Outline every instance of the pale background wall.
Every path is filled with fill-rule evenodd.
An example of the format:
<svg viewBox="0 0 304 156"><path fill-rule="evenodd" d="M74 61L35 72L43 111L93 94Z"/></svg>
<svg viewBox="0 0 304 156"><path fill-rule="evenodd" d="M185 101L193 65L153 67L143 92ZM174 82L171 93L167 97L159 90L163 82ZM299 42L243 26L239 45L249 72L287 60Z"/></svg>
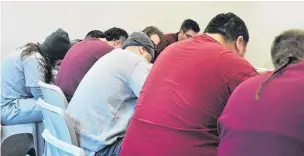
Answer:
<svg viewBox="0 0 304 156"><path fill-rule="evenodd" d="M159 27L163 32L177 32L184 18L191 18L197 21L203 31L205 27L212 17L219 13L226 12L233 12L240 16L246 23L250 34L250 40L246 57L255 66L271 68L270 49L271 43L276 35L289 28L304 28L304 2L202 2L156 2L158 1L150 2L57 2L2 2L2 13L1 28L2 32L1 37L2 41L1 52L1 60L5 59L9 52L19 46L29 41L43 41L46 36L59 27L64 29L69 32L71 39L78 38L83 38L89 30L94 29L106 30L111 27L116 26L126 29L129 33L142 30L145 26L152 25Z"/></svg>

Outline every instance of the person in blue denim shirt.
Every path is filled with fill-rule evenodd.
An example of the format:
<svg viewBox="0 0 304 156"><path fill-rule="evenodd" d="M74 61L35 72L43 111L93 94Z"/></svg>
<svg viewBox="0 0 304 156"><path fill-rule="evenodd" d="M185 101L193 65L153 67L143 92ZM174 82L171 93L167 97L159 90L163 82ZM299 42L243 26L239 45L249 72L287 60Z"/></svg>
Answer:
<svg viewBox="0 0 304 156"><path fill-rule="evenodd" d="M48 36L42 44L37 43L29 43L19 48L14 52L10 54L6 60L2 63L1 68L2 73L1 78L2 85L1 86L1 124L4 125L31 123L42 121L43 117L41 111L36 103L37 98L42 97L42 93L37 83L40 80L46 83L52 83L53 81L54 74L53 70L56 64L59 60L63 59L66 53L71 46L71 45L68 33L59 28L59 29Z"/></svg>

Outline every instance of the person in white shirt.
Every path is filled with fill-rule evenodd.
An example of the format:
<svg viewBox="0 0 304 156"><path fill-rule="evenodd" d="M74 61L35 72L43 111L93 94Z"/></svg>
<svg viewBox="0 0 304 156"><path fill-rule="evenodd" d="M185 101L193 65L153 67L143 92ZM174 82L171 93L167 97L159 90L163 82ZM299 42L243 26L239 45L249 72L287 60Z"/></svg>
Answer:
<svg viewBox="0 0 304 156"><path fill-rule="evenodd" d="M111 155L118 155L120 150L120 146L130 120L133 114L134 110L139 94L149 72L151 67L151 60L155 57L154 46L152 42L146 34L142 32L133 32L123 44L123 49L116 49L102 57L97 61L84 77L80 83L75 93L68 106L67 111L70 117L75 121L76 131L79 137L80 146L84 148L89 156L95 154L99 156Z"/></svg>

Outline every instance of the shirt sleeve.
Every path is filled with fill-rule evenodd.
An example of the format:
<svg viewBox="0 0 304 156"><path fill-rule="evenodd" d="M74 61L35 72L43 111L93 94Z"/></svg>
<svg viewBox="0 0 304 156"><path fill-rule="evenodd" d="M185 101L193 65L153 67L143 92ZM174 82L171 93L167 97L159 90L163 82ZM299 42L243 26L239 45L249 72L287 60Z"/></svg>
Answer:
<svg viewBox="0 0 304 156"><path fill-rule="evenodd" d="M40 64L39 63L39 59L34 56L30 56L29 58L25 59L24 64L24 73L26 85L28 87L38 87L38 82L39 80L44 81L43 75Z"/></svg>
<svg viewBox="0 0 304 156"><path fill-rule="evenodd" d="M146 79L149 73L152 66L152 65L147 62L143 60L141 61L139 61L135 66L132 72L131 73L130 82L130 86L133 91L138 98L139 96L139 94Z"/></svg>
<svg viewBox="0 0 304 156"><path fill-rule="evenodd" d="M227 52L220 57L219 65L224 78L230 92L231 94L235 88L244 81L250 78L258 75L257 71L255 69L250 63L243 58L240 57L230 52Z"/></svg>
<svg viewBox="0 0 304 156"><path fill-rule="evenodd" d="M37 100L41 97L43 96L42 93L41 89L38 87L31 87L30 89L33 96L35 100Z"/></svg>

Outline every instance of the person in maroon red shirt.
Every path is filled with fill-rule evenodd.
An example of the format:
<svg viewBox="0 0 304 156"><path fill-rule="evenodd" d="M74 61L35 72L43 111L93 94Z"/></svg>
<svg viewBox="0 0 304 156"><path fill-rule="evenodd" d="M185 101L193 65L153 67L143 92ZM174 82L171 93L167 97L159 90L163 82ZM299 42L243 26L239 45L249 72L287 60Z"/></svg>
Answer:
<svg viewBox="0 0 304 156"><path fill-rule="evenodd" d="M64 93L69 102L70 101L80 82L85 75L98 59L111 51L115 48L121 48L123 41L127 39L128 35L126 31L122 29L114 27L104 32L102 38L95 38L87 39L76 44L72 46L72 47L68 52L61 63L58 73L56 77L56 85L60 87Z"/></svg>
<svg viewBox="0 0 304 156"><path fill-rule="evenodd" d="M167 34L164 35L166 41L158 46L158 50L157 48L158 53L159 53L165 49L168 46L173 43L187 39L197 35L200 31L200 28L196 21L195 21L191 19L188 19L184 20L179 31L180 32L175 33L171 33Z"/></svg>
<svg viewBox="0 0 304 156"><path fill-rule="evenodd" d="M84 40L95 38L102 38L103 36L103 32L99 30L90 30L92 31L88 32L83 40L81 39L75 39L71 41L72 46L73 45Z"/></svg>
<svg viewBox="0 0 304 156"><path fill-rule="evenodd" d="M205 30L205 34L200 35L171 45L164 50L155 63L152 68L141 91L135 110L134 114L126 133L121 150L121 156L216 156L218 143L217 120L225 106L226 102L233 91L240 83L249 78L257 75L255 69L243 58L249 37L248 31L244 22L239 17L232 13L223 13L214 17L210 22Z"/></svg>
<svg viewBox="0 0 304 156"><path fill-rule="evenodd" d="M272 61L276 69L272 72L267 73L253 78L241 84L233 93L227 104L219 120L220 134L220 143L218 151L218 156L303 156L304 154L304 100L303 96L304 84L304 30L289 30L284 32L275 38L271 51Z"/></svg>

